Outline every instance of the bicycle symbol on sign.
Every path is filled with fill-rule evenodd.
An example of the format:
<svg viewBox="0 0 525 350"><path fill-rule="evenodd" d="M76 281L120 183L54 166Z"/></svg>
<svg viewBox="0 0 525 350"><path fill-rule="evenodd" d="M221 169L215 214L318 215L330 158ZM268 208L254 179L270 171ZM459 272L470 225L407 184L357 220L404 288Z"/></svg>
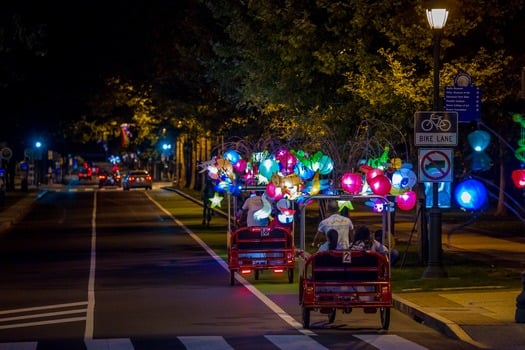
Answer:
<svg viewBox="0 0 525 350"><path fill-rule="evenodd" d="M452 126L452 124L449 120L445 119L444 120L442 115L435 114L431 114L430 119L426 119L421 122L421 129L424 131L430 131L434 128L440 131L445 132L450 130Z"/></svg>

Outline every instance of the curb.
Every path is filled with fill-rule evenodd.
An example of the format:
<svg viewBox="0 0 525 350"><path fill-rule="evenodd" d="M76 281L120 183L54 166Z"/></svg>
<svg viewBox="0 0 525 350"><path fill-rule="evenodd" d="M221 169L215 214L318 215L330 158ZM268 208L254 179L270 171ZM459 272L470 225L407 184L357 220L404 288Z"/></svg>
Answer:
<svg viewBox="0 0 525 350"><path fill-rule="evenodd" d="M490 349L490 347L480 342L474 340L456 323L441 316L435 313L427 312L423 310L417 305L401 297L394 295L393 298L393 307L397 310L409 316L414 320L431 328L441 333L450 338L460 340L482 349Z"/></svg>

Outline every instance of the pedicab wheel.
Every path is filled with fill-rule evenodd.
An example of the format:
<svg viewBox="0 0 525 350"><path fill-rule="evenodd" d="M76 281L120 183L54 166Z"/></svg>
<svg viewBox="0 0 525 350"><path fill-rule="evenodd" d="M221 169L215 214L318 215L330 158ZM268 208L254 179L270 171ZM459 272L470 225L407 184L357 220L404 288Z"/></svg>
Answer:
<svg viewBox="0 0 525 350"><path fill-rule="evenodd" d="M390 321L390 308L380 308L381 325L383 330L388 330Z"/></svg>
<svg viewBox="0 0 525 350"><path fill-rule="evenodd" d="M259 278L259 270L255 269L254 272L255 281L256 280L260 279Z"/></svg>
<svg viewBox="0 0 525 350"><path fill-rule="evenodd" d="M230 271L230 285L233 286L235 282L235 271L231 270Z"/></svg>
<svg viewBox="0 0 525 350"><path fill-rule="evenodd" d="M336 313L336 308L334 308L329 312L328 317L328 321L330 324L334 322L335 321Z"/></svg>
<svg viewBox="0 0 525 350"><path fill-rule="evenodd" d="M309 329L310 325L310 311L312 311L308 308L302 307L302 312L303 328L308 329Z"/></svg>
<svg viewBox="0 0 525 350"><path fill-rule="evenodd" d="M288 281L289 283L293 283L294 277L294 270L293 268L289 268L287 271L288 275Z"/></svg>

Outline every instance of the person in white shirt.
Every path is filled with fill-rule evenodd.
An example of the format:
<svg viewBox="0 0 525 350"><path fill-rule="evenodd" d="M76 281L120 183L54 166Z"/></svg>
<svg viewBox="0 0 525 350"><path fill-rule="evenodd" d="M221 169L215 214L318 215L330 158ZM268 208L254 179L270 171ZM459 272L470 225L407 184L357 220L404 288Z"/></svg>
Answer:
<svg viewBox="0 0 525 350"><path fill-rule="evenodd" d="M332 199L327 206L327 217L319 223L317 232L313 240L312 247L317 247L322 240L326 240L326 234L330 229L334 229L337 231L338 235L337 249L348 249L350 245L350 238L353 233L354 226L350 218L339 214L339 208L336 201Z"/></svg>

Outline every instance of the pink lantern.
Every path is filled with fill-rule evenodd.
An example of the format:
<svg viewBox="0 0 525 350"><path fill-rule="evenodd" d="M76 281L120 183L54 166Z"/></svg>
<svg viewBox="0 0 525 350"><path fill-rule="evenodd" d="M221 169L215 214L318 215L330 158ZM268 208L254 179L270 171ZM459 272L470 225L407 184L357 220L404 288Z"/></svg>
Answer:
<svg viewBox="0 0 525 350"><path fill-rule="evenodd" d="M514 170L511 175L513 182L516 188L521 189L525 189L525 169L516 169L518 170Z"/></svg>
<svg viewBox="0 0 525 350"><path fill-rule="evenodd" d="M417 197L415 192L411 190L408 191L403 193L397 196L396 197L396 202L399 208L406 211L413 209L415 206L417 201Z"/></svg>
<svg viewBox="0 0 525 350"><path fill-rule="evenodd" d="M370 179L367 178L368 183L371 189L374 194L383 196L389 193L391 189L392 186L390 181L387 176L380 174L382 175L377 175Z"/></svg>
<svg viewBox="0 0 525 350"><path fill-rule="evenodd" d="M384 171L378 168L371 168L371 169L367 171L366 176L366 180L368 181L373 178L379 175L384 175Z"/></svg>
<svg viewBox="0 0 525 350"><path fill-rule="evenodd" d="M279 200L283 198L282 188L277 186L272 182L270 182L266 187L266 193L270 199L271 198L273 200Z"/></svg>
<svg viewBox="0 0 525 350"><path fill-rule="evenodd" d="M342 177L341 181L341 185L343 189L347 192L351 194L359 193L361 190L363 186L363 182L362 177L360 174L354 173L345 173Z"/></svg>
<svg viewBox="0 0 525 350"><path fill-rule="evenodd" d="M233 165L234 170L238 173L243 173L245 170L247 166L247 161L244 159L240 159L235 163Z"/></svg>

